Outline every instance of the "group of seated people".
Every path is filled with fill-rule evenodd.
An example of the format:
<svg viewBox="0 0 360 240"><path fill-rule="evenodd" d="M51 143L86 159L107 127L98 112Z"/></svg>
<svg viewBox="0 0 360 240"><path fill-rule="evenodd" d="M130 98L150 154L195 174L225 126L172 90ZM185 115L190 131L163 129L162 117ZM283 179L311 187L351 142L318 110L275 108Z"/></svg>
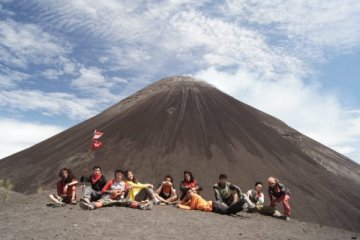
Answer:
<svg viewBox="0 0 360 240"><path fill-rule="evenodd" d="M257 212L261 214L272 216L283 219L289 219L291 209L289 204L290 192L286 186L273 177L269 177L267 181L270 201L270 205L265 205L265 200L263 192L262 194L263 183L259 181L255 183L255 188L243 193L239 187L229 182L226 174L220 174L218 182L213 187L216 201L206 201L200 194L202 188L198 183L190 171L184 171L184 178L180 184L180 196L179 198L173 183L173 179L170 175L166 175L156 189L152 184L146 183L140 183L136 178L132 170L116 170L114 174L114 179L107 182L99 166L95 166L92 173L89 177L81 176L80 182L89 182L91 186L87 186L82 190L82 194L79 205L82 209L91 210L108 206L120 206L144 210L151 209L153 205L174 205L181 209L198 210L230 215L245 210L249 212ZM52 201L53 206L63 206L67 204L77 204L76 195L76 188L78 181L72 174L70 169L64 168L59 171L60 180L57 183L57 194L48 195ZM275 208L277 202L282 202L284 209L284 216Z"/></svg>

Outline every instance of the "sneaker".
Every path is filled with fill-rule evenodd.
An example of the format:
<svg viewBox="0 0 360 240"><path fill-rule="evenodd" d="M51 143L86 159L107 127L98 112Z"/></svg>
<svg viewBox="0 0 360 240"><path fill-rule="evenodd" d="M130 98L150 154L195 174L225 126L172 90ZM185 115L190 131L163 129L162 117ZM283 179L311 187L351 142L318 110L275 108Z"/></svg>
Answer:
<svg viewBox="0 0 360 240"><path fill-rule="evenodd" d="M67 205L64 203L58 202L60 203L55 202L51 202L51 203L46 204L46 206L55 208L58 207L63 207Z"/></svg>
<svg viewBox="0 0 360 240"><path fill-rule="evenodd" d="M83 197L81 199L80 197L80 202L84 202L90 204L90 202L91 204L90 199Z"/></svg>
<svg viewBox="0 0 360 240"><path fill-rule="evenodd" d="M277 216L278 215L274 215L272 216L278 219L285 220L286 221L290 219L291 218L286 217L288 216L283 215Z"/></svg>
<svg viewBox="0 0 360 240"><path fill-rule="evenodd" d="M153 203L152 202L148 202L148 203L143 204L143 208L144 206L143 210L151 210L152 206L153 208Z"/></svg>
<svg viewBox="0 0 360 240"><path fill-rule="evenodd" d="M76 199L72 199L70 203L72 205L77 205L77 203Z"/></svg>
<svg viewBox="0 0 360 240"><path fill-rule="evenodd" d="M63 202L54 202L53 205L53 207L63 207L67 205Z"/></svg>
<svg viewBox="0 0 360 240"><path fill-rule="evenodd" d="M94 208L95 208L93 204L82 201L81 200L79 204L80 208L81 208L85 210L94 210Z"/></svg>

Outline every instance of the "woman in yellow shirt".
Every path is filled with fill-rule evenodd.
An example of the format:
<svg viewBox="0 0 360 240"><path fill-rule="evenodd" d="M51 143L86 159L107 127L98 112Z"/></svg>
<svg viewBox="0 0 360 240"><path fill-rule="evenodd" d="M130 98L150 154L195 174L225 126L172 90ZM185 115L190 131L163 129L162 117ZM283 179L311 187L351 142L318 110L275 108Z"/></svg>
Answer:
<svg viewBox="0 0 360 240"><path fill-rule="evenodd" d="M153 201L154 204L160 204L160 202L156 197L153 190L153 185L148 183L143 184L137 181L133 171L129 170L125 171L126 182L129 187L128 196L127 196L130 200L134 200L139 202L146 201Z"/></svg>

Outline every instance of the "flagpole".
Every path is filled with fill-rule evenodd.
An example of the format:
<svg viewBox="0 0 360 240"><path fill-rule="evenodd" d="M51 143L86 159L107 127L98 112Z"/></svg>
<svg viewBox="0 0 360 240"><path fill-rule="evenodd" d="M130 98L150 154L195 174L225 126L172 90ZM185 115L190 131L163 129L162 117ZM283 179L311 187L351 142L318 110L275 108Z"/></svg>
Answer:
<svg viewBox="0 0 360 240"><path fill-rule="evenodd" d="M88 156L87 156L89 159L89 163L90 161L91 163L95 156L95 151L96 149L101 147L102 145L101 141L100 143L101 144L96 146L95 144L97 140L96 139L100 138L103 134L102 132L98 131L95 128L94 132L88 152ZM86 186L85 182L84 180L83 185L81 185L81 195L83 198L84 194L84 190ZM87 171L87 169L88 165L86 164L83 170L83 174L81 175L85 177L85 171Z"/></svg>

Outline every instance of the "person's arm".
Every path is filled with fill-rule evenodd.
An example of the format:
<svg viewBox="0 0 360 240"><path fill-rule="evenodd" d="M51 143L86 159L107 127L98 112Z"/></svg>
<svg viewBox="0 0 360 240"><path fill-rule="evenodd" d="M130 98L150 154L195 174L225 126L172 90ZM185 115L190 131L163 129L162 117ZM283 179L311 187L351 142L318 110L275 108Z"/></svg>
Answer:
<svg viewBox="0 0 360 240"><path fill-rule="evenodd" d="M263 205L265 200L264 199L264 194L261 194L259 198L258 204Z"/></svg>
<svg viewBox="0 0 360 240"><path fill-rule="evenodd" d="M286 195L286 188L283 184L279 183L278 182L278 186L281 193L281 195Z"/></svg>
<svg viewBox="0 0 360 240"><path fill-rule="evenodd" d="M132 187L130 188L136 189L150 188L148 187L153 188L153 185L149 184L135 183L128 181L130 182L126 182Z"/></svg>
<svg viewBox="0 0 360 240"><path fill-rule="evenodd" d="M236 185L232 184L231 183L229 187L231 191L232 190L236 190L238 192L239 196L239 197L243 194L241 188Z"/></svg>
<svg viewBox="0 0 360 240"><path fill-rule="evenodd" d="M103 188L102 188L101 192L104 193L110 193L109 188L110 190L110 188L113 183L113 182L111 179L110 182L109 180Z"/></svg>
<svg viewBox="0 0 360 240"><path fill-rule="evenodd" d="M180 203L178 206L178 208L184 209L187 210L191 210L191 207L186 205L184 205Z"/></svg>
<svg viewBox="0 0 360 240"><path fill-rule="evenodd" d="M185 185L184 181L181 181L180 186L180 191L185 192L187 192L190 188Z"/></svg>
<svg viewBox="0 0 360 240"><path fill-rule="evenodd" d="M215 196L216 201L218 201L222 203L223 203L223 202L220 192L216 186L215 184L213 187L213 188Z"/></svg>
<svg viewBox="0 0 360 240"><path fill-rule="evenodd" d="M73 180L69 183L65 184L64 189L63 187L63 192L66 193L67 193L67 192L69 188L70 186L70 188L74 187L78 184L78 181L75 179L71 179ZM76 188L72 189L74 190Z"/></svg>

